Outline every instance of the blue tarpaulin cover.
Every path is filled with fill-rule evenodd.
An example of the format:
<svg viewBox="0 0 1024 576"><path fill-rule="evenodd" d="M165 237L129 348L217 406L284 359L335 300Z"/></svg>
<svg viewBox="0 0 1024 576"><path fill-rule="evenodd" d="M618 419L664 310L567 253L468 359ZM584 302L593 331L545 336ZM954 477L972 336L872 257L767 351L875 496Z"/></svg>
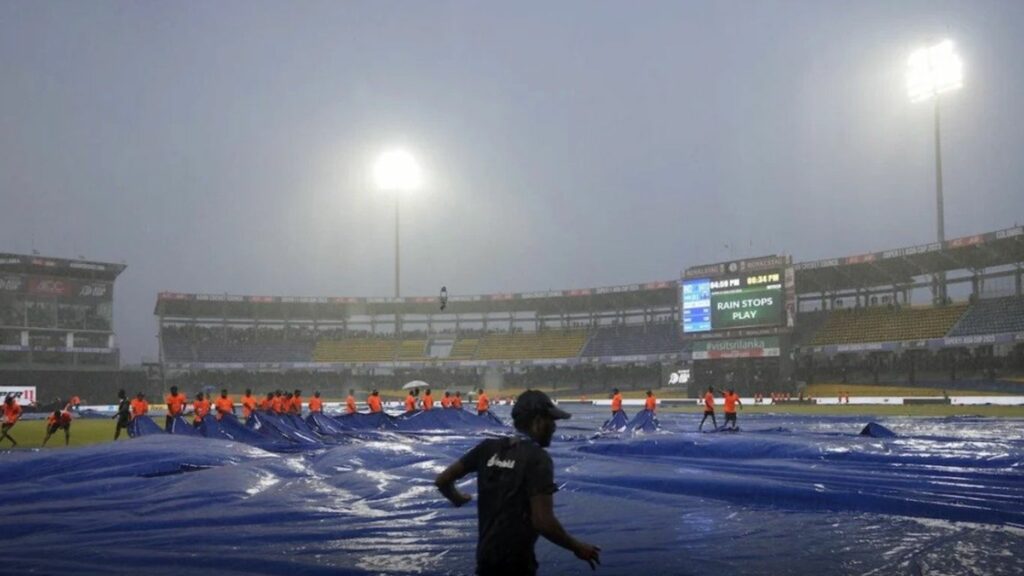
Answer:
<svg viewBox="0 0 1024 576"><path fill-rule="evenodd" d="M191 422L186 420L183 416L178 416L172 419L169 433L173 434L189 436L200 436L201 434Z"/></svg>
<svg viewBox="0 0 1024 576"><path fill-rule="evenodd" d="M309 414L306 419L307 424L321 435L332 436L343 436L346 430L340 423L330 416L320 412Z"/></svg>
<svg viewBox="0 0 1024 576"><path fill-rule="evenodd" d="M619 410L614 412L611 418L605 421L601 428L603 431L625 431L629 423L629 419L628 416L624 410Z"/></svg>
<svg viewBox="0 0 1024 576"><path fill-rule="evenodd" d="M127 430L130 437L134 437L145 436L155 434L165 434L166 432L150 418L145 417L131 419Z"/></svg>
<svg viewBox="0 0 1024 576"><path fill-rule="evenodd" d="M463 432L493 428L501 428L505 426L490 411L481 416L457 409L435 409L431 410L423 410L404 414L395 419L396 428L401 431L446 431Z"/></svg>
<svg viewBox="0 0 1024 576"><path fill-rule="evenodd" d="M626 430L636 432L643 432L648 433L657 431L660 427L657 417L653 411L644 409L638 412L634 417L626 426Z"/></svg>
<svg viewBox="0 0 1024 576"><path fill-rule="evenodd" d="M393 429L397 428L396 418L383 412L377 413L360 413L340 415L335 418L346 430L378 430Z"/></svg>
<svg viewBox="0 0 1024 576"><path fill-rule="evenodd" d="M661 414L658 434L597 435L607 409L572 408L573 419L561 422L549 451L555 464L556 513L570 534L603 547L599 574L616 575L655 570L667 575L976 574L1024 574L1024 446L1024 420L983 418L879 418L896 437L860 436L865 418L744 414L741 433L698 434L698 414ZM334 445L307 438L279 418L259 418L258 438L245 437L224 420L217 425L234 439L166 434L157 426L138 425L133 439L79 448L0 450L5 519L0 528L3 574L139 573L181 575L270 574L472 574L477 526L476 503L454 509L435 491L433 477L484 438L510 428L452 428L459 414L410 418L411 433L381 423L395 420L382 414L358 418L377 425L350 433ZM541 538L536 548L542 575L592 574L588 566ZM459 488L475 495L475 481L469 476ZM340 436L337 430L317 430L317 436ZM322 416L338 423L355 418Z"/></svg>
<svg viewBox="0 0 1024 576"><path fill-rule="evenodd" d="M897 435L884 426L875 422L869 422L860 432L861 435L879 438L891 438Z"/></svg>
<svg viewBox="0 0 1024 576"><path fill-rule="evenodd" d="M297 417L292 417L288 415L280 415L261 412L254 412L247 421L247 426L272 440L288 442L295 446L309 449L322 448L324 443L314 434L296 427L296 421L301 420Z"/></svg>

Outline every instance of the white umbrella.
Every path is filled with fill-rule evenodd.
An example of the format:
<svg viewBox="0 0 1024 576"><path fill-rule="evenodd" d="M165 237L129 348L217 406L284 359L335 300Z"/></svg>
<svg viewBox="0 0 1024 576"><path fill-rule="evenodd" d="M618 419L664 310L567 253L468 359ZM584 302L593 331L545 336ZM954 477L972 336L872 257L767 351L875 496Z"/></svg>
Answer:
<svg viewBox="0 0 1024 576"><path fill-rule="evenodd" d="M403 390L407 390L415 388L429 388L430 386L429 384L423 381L419 380L415 380L407 383L402 387Z"/></svg>

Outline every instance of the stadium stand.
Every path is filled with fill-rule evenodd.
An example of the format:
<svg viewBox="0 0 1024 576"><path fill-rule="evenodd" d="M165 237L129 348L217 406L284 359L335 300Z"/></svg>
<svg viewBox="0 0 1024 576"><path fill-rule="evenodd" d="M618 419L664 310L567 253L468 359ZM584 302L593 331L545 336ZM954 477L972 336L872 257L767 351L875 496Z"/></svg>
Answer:
<svg viewBox="0 0 1024 576"><path fill-rule="evenodd" d="M17 371L55 370L62 373L76 366L85 372L116 369L120 364L119 350L113 329L113 286L126 265L120 264L49 257L34 252L31 256L0 252L0 355L0 370ZM26 375L26 381L33 377Z"/></svg>
<svg viewBox="0 0 1024 576"><path fill-rule="evenodd" d="M1018 297L1006 297L987 300L982 300L972 305L968 311L950 332L949 336L964 336L1016 332L1024 332L1024 298Z"/></svg>
<svg viewBox="0 0 1024 576"><path fill-rule="evenodd" d="M798 318L793 334L793 342L798 345L805 345L809 344L822 328L829 316L829 311L818 310L801 313Z"/></svg>
<svg viewBox="0 0 1024 576"><path fill-rule="evenodd" d="M855 310L834 312L830 314L821 329L812 339L811 345L827 345L911 340L944 337L967 310L967 304L953 304L947 306L920 308L878 307Z"/></svg>
<svg viewBox="0 0 1024 576"><path fill-rule="evenodd" d="M489 334L480 342L475 359L486 360L509 360L543 358L560 358L577 357L585 343L587 334L584 330L559 330L534 333Z"/></svg>
<svg viewBox="0 0 1024 576"><path fill-rule="evenodd" d="M165 359L169 361L182 362L192 362L196 361L196 353L191 342L185 333L174 330L165 330L162 337L163 354Z"/></svg>
<svg viewBox="0 0 1024 576"><path fill-rule="evenodd" d="M206 341L196 347L196 357L198 362L305 362L309 360L313 348L312 344L305 342L267 342L237 343L217 341Z"/></svg>
<svg viewBox="0 0 1024 576"><path fill-rule="evenodd" d="M308 362L312 356L313 342L303 340L289 341L281 339L280 331L275 332L252 329L243 329L213 330L206 328L192 328L188 329L165 329L162 339L164 357L170 361L199 362Z"/></svg>
<svg viewBox="0 0 1024 576"><path fill-rule="evenodd" d="M448 359L453 360L468 360L472 359L476 356L476 352L480 342L477 338L461 338L456 341L449 354Z"/></svg>
<svg viewBox="0 0 1024 576"><path fill-rule="evenodd" d="M599 328L589 340L581 355L587 357L618 356L645 354L656 354L677 352L682 346L678 325L674 323L663 323L646 325L624 325L603 327Z"/></svg>
<svg viewBox="0 0 1024 576"><path fill-rule="evenodd" d="M547 331L536 334L538 341L536 358L565 358L578 356L586 342L587 332L583 330L571 330L567 331Z"/></svg>
<svg viewBox="0 0 1024 576"><path fill-rule="evenodd" d="M607 287L458 296L439 309L433 297L401 298L254 296L160 292L154 311L161 325L161 358L164 377L189 380L189 374L243 371L240 382L252 377L269 383L306 382L341 389L347 386L388 388L415 379L468 388L483 384L514 388L538 384L588 395L613 385L642 387L684 383L691 394L710 384L752 391L783 390L794 392L805 383L942 385L952 388L986 382L985 391L1020 384L1012 380L1024 371L1024 273L1024 228L1016 227L924 245L797 263L779 254L738 261L700 264L687 269L680 279ZM683 328L687 277L698 286L707 276L739 283L743 271L765 273L745 278L755 286L780 278L783 290L766 323ZM108 342L81 329L73 337L77 349L59 352L67 340L66 331L43 327L61 323L61 310L34 305L10 309L0 302L0 316L18 320L17 329L0 335L0 365L21 363L29 354L36 363L60 354L82 365L104 359L91 357ZM62 322L86 323L67 309ZM307 363L325 364L309 374Z"/></svg>
<svg viewBox="0 0 1024 576"><path fill-rule="evenodd" d="M227 332L228 339L212 337L209 333L200 333L200 340L190 340L185 331L167 330L163 337L164 356L168 361L193 362L364 362L427 360L428 339L356 338L309 341L268 341L246 334L244 330L233 329ZM587 340L587 332L582 330L558 331L536 333L488 334L481 338L457 339L446 359L461 360L498 359L563 358L576 357ZM624 343L618 348L629 348Z"/></svg>
<svg viewBox="0 0 1024 576"><path fill-rule="evenodd" d="M398 347L397 356L397 360L420 360L428 358L426 354L427 340L423 339L417 339L413 340L401 340Z"/></svg>
<svg viewBox="0 0 1024 576"><path fill-rule="evenodd" d="M249 363L257 362L376 362L430 360L429 349L433 340L425 336L398 340L391 337L368 337L364 334L346 338L339 333L293 332L260 328L167 328L163 332L163 358L173 362ZM1024 298L1008 297L981 301L969 306L965 303L936 307L903 308L890 306L848 310L807 312L801 314L793 340L799 344L816 346L870 342L901 341L930 338L1016 332L1024 332ZM551 330L538 332L484 333L468 331L469 337L453 336L444 337L451 347L442 360L513 360L539 358L608 357L675 353L685 348L679 326L672 321L650 324L603 326L593 330Z"/></svg>
<svg viewBox="0 0 1024 576"><path fill-rule="evenodd" d="M378 339L354 338L346 340L340 340L318 341L313 352L313 359L317 362L382 362L391 361L395 359L397 339Z"/></svg>
<svg viewBox="0 0 1024 576"><path fill-rule="evenodd" d="M168 376L167 385L175 385L190 393L202 390L213 383L218 387L228 388L230 394L240 394L246 387L260 393L276 389L289 390L297 388L307 392L318 389L326 398L343 399L349 389L355 389L357 398L363 399L373 388L383 391L395 391L410 380L423 380L435 386L437 390L460 390L466 392L475 390L481 383L479 375L474 372L427 368L400 369L390 374L363 374L345 370L338 372L297 371L283 372L261 372L244 370L177 372ZM661 368L656 365L605 365L591 365L547 367L506 374L505 385L512 389L532 388L549 390L553 395L575 399L583 395L590 397L606 397L608 390L614 386L624 391L649 389L661 379ZM160 397L163 388L156 387L150 394ZM405 396L392 393L388 400L399 400Z"/></svg>

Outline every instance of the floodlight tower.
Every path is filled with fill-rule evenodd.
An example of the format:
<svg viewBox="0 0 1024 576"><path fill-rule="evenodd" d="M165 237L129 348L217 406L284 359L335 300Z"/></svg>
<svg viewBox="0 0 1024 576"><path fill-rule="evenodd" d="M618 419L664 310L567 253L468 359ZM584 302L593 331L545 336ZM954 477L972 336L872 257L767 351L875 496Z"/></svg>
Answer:
<svg viewBox="0 0 1024 576"><path fill-rule="evenodd" d="M953 42L947 39L933 46L915 50L908 59L907 89L911 102L934 101L934 114L936 185L937 239L940 244L945 241L944 224L944 206L941 155L940 122L940 94L961 88L963 84L963 63L954 51ZM936 299L944 302L946 297L945 274L941 274L937 282Z"/></svg>
<svg viewBox="0 0 1024 576"><path fill-rule="evenodd" d="M421 173L420 168L414 157L404 150L393 150L384 153L379 156L373 168L374 178L378 190L393 194L395 202L395 298L400 298L400 236L399 231L400 201L402 194L415 192L421 185Z"/></svg>

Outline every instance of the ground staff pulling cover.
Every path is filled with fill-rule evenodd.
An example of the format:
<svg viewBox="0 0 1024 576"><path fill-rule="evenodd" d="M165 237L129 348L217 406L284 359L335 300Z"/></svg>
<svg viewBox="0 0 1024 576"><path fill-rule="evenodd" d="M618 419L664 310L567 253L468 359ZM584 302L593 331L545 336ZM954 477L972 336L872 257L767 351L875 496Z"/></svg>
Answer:
<svg viewBox="0 0 1024 576"><path fill-rule="evenodd" d="M559 428L551 448L558 485L557 513L572 533L603 548L600 574L849 574L1022 574L1024 563L1024 419L960 418L881 418L873 435L862 435L863 417L757 415L744 417L738 433L697 433L693 415L664 414L656 432L599 432L607 410L581 408ZM129 441L67 450L1 451L5 521L0 524L0 551L6 573L121 573L138 570L148 574L472 574L476 531L476 505L454 510L434 489L433 476L485 436L510 432L498 419L479 420L475 415L436 411L403 420L380 416L298 422L271 417L249 424L205 422L209 438L150 430ZM590 568L542 540L537 547L541 575L584 574ZM472 480L463 489L476 492Z"/></svg>

